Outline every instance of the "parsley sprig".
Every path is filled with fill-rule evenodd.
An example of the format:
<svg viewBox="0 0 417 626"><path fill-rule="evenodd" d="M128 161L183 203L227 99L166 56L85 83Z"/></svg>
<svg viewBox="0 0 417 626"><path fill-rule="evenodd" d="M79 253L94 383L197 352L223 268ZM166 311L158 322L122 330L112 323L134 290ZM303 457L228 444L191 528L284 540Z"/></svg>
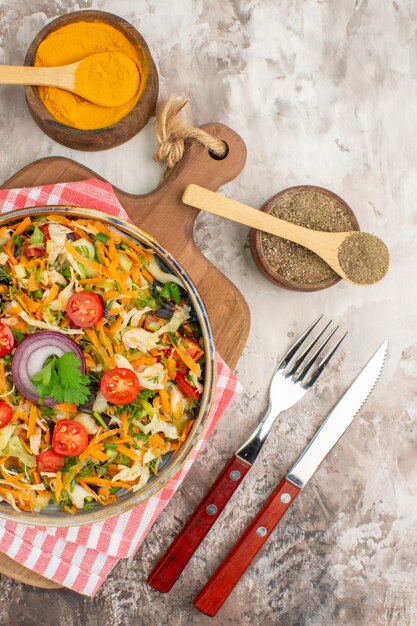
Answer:
<svg viewBox="0 0 417 626"><path fill-rule="evenodd" d="M50 397L60 403L64 402L78 406L86 401L89 395L89 391L88 384L89 380L88 376L82 373L80 359L71 351L64 354L60 357L52 356L43 368L31 378L31 380L41 398Z"/></svg>

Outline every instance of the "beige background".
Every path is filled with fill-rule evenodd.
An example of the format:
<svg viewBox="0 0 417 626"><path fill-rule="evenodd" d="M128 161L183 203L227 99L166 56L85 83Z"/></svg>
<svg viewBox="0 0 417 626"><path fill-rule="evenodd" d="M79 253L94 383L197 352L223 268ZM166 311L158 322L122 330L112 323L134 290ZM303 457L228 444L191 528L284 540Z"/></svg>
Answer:
<svg viewBox="0 0 417 626"><path fill-rule="evenodd" d="M245 624L296 626L417 625L417 603L415 587L417 528L416 376L417 372L416 223L416 180L417 12L415 0L210 0L96 0L1 0L0 5L0 63L21 64L30 41L45 23L63 13L85 7L115 12L133 23L147 40L160 71L162 97L173 93L189 95L196 122L222 121L242 134L249 148L246 170L223 191L256 207L285 186L308 183L326 186L342 196L357 214L362 227L384 237L392 250L392 268L386 280L368 289L342 284L322 293L300 294L279 290L257 272L246 245L247 229L208 215L200 216L195 233L202 251L242 289L252 311L250 340L236 370L245 390L198 459L176 497L160 517L136 558L121 562L93 601L68 591L42 592L1 578L0 624L24 626L61 624L81 626ZM246 482L171 594L160 596L146 585L145 576L226 460L253 427L265 408L268 382L276 360L291 339L321 311L350 332L342 351L313 393L281 419ZM384 337L390 338L390 354L383 378L373 396L239 584L214 621L193 610L190 602L238 534L301 450L334 401ZM34 159L51 155L71 156L123 189L140 194L157 185L161 168L150 160L154 145L152 124L127 144L104 153L73 153L44 136L29 116L20 87L0 87L0 179L4 179Z"/></svg>

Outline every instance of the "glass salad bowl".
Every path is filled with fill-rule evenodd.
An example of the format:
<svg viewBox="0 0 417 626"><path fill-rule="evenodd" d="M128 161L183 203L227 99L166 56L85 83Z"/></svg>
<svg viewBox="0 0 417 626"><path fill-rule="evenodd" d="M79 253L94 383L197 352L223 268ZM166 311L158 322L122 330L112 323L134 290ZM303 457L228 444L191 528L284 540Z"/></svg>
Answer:
<svg viewBox="0 0 417 626"><path fill-rule="evenodd" d="M151 476L146 484L135 492L120 490L116 500L104 506L94 502L86 509L80 509L74 514L61 510L58 505L51 504L38 512L32 512L14 509L5 501L0 501L0 517L16 522L37 526L56 527L78 526L102 521L125 512L152 496L169 482L180 469L191 454L204 428L214 395L216 364L216 358L212 334L206 310L197 289L185 271L172 255L149 235L134 225L125 221L98 211L84 208L60 206L50 206L23 209L0 215L0 228L9 227L21 222L28 217L32 219L54 215L61 216L71 219L86 219L100 222L110 230L115 230L134 243L156 253L162 272L176 275L186 292L189 305L199 326L205 353L205 360L203 374L203 392L199 400L199 406L192 417L192 425L185 440L175 452L169 452L162 457L157 473Z"/></svg>

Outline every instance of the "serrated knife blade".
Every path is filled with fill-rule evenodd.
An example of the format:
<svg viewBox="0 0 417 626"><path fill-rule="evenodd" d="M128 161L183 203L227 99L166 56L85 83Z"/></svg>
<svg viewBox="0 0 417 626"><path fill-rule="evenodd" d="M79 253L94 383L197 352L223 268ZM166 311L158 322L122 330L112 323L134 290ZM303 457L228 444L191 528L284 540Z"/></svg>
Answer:
<svg viewBox="0 0 417 626"><path fill-rule="evenodd" d="M385 340L380 346L344 394L329 413L317 432L286 476L289 480L302 489L315 472L321 463L349 426L373 389L383 368L389 342Z"/></svg>

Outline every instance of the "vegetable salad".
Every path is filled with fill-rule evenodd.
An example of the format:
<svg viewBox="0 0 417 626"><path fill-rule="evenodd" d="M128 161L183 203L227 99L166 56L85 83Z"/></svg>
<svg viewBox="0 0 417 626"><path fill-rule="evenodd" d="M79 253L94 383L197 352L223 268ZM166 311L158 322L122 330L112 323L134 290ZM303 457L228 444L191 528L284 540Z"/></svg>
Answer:
<svg viewBox="0 0 417 626"><path fill-rule="evenodd" d="M139 246L112 227L95 220L68 218L61 214L38 218L26 218L16 226L0 228L0 498L17 510L37 512L53 503L69 513L113 502L120 490L140 490L158 470L166 454L175 454L188 434L203 391L204 349L197 320L180 280L162 269L155 253Z"/></svg>

